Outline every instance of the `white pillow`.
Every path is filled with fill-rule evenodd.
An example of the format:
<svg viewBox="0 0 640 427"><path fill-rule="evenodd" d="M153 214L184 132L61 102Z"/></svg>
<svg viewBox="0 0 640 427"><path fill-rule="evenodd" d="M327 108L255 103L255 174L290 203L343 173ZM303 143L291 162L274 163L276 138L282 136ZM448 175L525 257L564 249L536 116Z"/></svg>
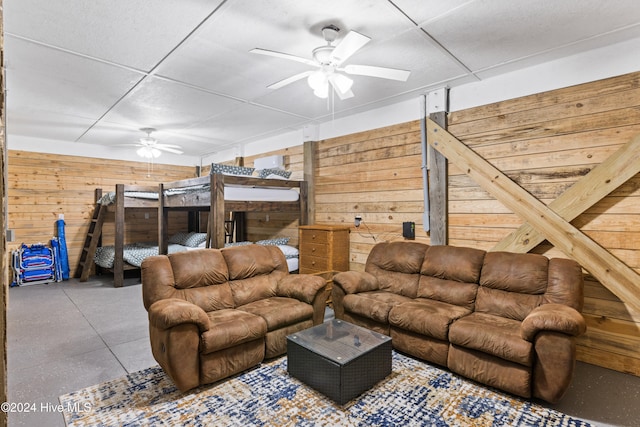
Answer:
<svg viewBox="0 0 640 427"><path fill-rule="evenodd" d="M299 253L298 249L292 246L286 245L277 245L278 249L279 247L285 256L285 258L295 258L299 256Z"/></svg>

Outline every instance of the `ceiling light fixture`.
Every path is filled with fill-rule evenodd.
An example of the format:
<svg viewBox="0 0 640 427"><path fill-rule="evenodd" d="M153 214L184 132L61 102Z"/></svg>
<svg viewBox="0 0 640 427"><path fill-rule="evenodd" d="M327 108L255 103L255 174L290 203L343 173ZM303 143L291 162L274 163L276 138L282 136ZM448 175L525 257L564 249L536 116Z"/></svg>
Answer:
<svg viewBox="0 0 640 427"><path fill-rule="evenodd" d="M309 86L313 89L316 96L323 99L328 97L330 84L341 95L347 94L350 90L353 84L353 80L346 76L335 72L334 67L328 66L323 66L323 68L310 74L307 80Z"/></svg>
<svg viewBox="0 0 640 427"><path fill-rule="evenodd" d="M155 148L148 146L144 146L136 150L137 155L144 158L149 159L158 158L162 153L161 151ZM145 138L141 138L141 140L143 139Z"/></svg>

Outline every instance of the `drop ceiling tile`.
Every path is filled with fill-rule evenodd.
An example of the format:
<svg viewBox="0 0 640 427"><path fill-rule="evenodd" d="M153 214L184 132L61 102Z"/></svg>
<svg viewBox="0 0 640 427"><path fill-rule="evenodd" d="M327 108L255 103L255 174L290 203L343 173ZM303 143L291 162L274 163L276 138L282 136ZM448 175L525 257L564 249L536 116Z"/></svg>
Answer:
<svg viewBox="0 0 640 427"><path fill-rule="evenodd" d="M465 6L476 0L449 0L445 1L439 0L393 0L393 3L400 9L413 21L422 26L428 22L440 19L450 13L452 13L457 9Z"/></svg>
<svg viewBox="0 0 640 427"><path fill-rule="evenodd" d="M153 67L202 20L222 2L218 0L135 0L91 0L4 0L5 31L17 35L116 63L148 71Z"/></svg>
<svg viewBox="0 0 640 427"><path fill-rule="evenodd" d="M598 1L568 0L560 2L548 0L535 2L518 3L511 0L493 0L489 8L486 2L477 1L460 8L440 19L425 26L426 31L436 39L449 51L461 61L474 71L533 55L606 32L632 25L637 25L640 14L640 3L635 0L619 0L614 7L607 3Z"/></svg>
<svg viewBox="0 0 640 427"><path fill-rule="evenodd" d="M142 77L139 73L113 66L10 37L5 37L6 54L9 58L6 63L7 89L7 102L8 108L22 114L32 112L47 112L88 119L97 119L103 114L127 91Z"/></svg>
<svg viewBox="0 0 640 427"><path fill-rule="evenodd" d="M116 123L134 127L153 127L159 130L177 130L188 127L192 124L222 113L241 104L240 101L220 96L180 84L151 76L133 90L104 117L105 122Z"/></svg>
<svg viewBox="0 0 640 427"><path fill-rule="evenodd" d="M135 145L140 137L145 136L139 129L119 124L102 122L98 124L86 133L81 142L106 146L116 150L131 151L136 149ZM209 138L203 138L159 129L151 134L161 143L178 145L186 154L194 156L203 153L212 151L212 147L216 147L228 143L225 141L213 140Z"/></svg>
<svg viewBox="0 0 640 427"><path fill-rule="evenodd" d="M7 113L6 124L7 134L7 142L10 149L20 149L12 144L12 136L23 136L45 140L60 141L76 141L94 122L94 120L47 111L23 111L14 109L10 109Z"/></svg>
<svg viewBox="0 0 640 427"><path fill-rule="evenodd" d="M235 142L257 137L261 135L270 134L278 130L285 130L297 126L302 126L307 120L277 111L260 107L256 105L246 104L241 106L221 115L202 122L184 131L187 135L226 141Z"/></svg>

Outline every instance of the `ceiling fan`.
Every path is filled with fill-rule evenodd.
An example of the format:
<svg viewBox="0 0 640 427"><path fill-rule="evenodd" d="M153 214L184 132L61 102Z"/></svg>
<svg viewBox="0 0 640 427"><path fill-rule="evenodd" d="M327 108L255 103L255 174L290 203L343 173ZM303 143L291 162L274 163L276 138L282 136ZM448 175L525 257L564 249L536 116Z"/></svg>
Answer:
<svg viewBox="0 0 640 427"><path fill-rule="evenodd" d="M184 154L180 149L181 147L177 145L159 143L157 139L151 137L151 133L157 130L154 128L141 128L140 130L146 134L146 136L139 138L138 142L134 144L127 144L139 147L135 152L141 157L149 159L158 158L161 154L164 151L176 154Z"/></svg>
<svg viewBox="0 0 640 427"><path fill-rule="evenodd" d="M332 44L336 41L340 29L334 25L329 25L322 28L322 34L327 44L313 49L312 54L312 59L305 58L289 54L254 47L250 52L300 62L316 68L318 70L310 70L292 76L272 84L268 88L277 89L302 79L306 78L315 95L321 98L327 98L330 85L342 100L355 96L351 90L353 80L344 74L367 76L402 81L407 81L411 71L397 69L364 65L341 65L350 57L372 39L352 30L336 45Z"/></svg>

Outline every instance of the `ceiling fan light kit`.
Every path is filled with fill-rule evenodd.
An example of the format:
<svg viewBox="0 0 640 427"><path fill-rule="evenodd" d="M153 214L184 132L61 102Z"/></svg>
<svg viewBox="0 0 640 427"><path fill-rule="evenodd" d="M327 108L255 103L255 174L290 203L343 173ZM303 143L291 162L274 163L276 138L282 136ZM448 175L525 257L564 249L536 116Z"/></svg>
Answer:
<svg viewBox="0 0 640 427"><path fill-rule="evenodd" d="M319 68L317 71L306 71L267 86L271 89L277 89L307 77L307 83L313 90L315 95L320 98L328 98L330 85L341 100L345 100L354 96L351 88L354 82L344 74L359 75L402 81L407 81L411 71L397 69L364 65L350 65L340 68L343 63L372 39L355 31L350 31L337 45L333 45L337 38L340 30L334 25L327 25L322 30L322 34L327 44L316 48L312 50L312 59L305 58L280 52L257 48L251 50L250 52L299 62Z"/></svg>

